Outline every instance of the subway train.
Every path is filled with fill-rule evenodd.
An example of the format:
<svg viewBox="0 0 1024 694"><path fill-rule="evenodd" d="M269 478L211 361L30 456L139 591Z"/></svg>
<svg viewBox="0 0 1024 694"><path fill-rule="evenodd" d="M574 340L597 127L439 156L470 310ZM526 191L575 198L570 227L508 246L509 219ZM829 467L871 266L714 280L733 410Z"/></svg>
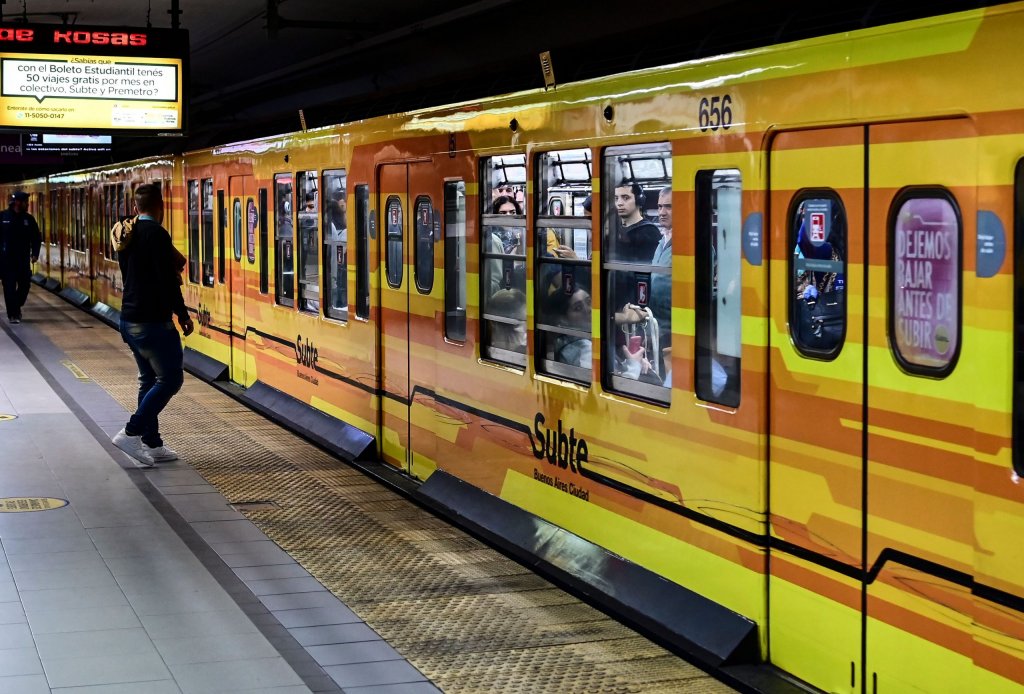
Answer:
<svg viewBox="0 0 1024 694"><path fill-rule="evenodd" d="M184 343L189 367L306 430L354 461L375 461L422 497L703 662L724 668L754 665L827 692L1024 692L1024 458L1014 442L1024 420L1024 333L1015 319L1024 309L1024 265L1015 248L1024 228L1024 92L1014 86L1024 71L1024 2L810 39L576 83L20 182L46 236L35 279L114 322L123 287L107 230L130 211L132 189L144 181L162 185L171 237L188 260L182 291L199 327Z"/></svg>

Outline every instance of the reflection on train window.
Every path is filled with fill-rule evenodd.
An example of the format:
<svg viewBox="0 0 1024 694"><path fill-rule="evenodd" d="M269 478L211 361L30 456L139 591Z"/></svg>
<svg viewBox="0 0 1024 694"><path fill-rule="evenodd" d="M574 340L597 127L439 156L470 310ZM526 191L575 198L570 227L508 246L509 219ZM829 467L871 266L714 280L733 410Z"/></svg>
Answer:
<svg viewBox="0 0 1024 694"><path fill-rule="evenodd" d="M371 234L371 226L373 222L369 205L369 186L365 184L358 184L355 188L356 216L357 231L356 238L356 316L368 320L370 313L369 293L370 289L369 276L370 272L369 253L369 238L376 238L376 230Z"/></svg>
<svg viewBox="0 0 1024 694"><path fill-rule="evenodd" d="M323 243L323 269L325 298L324 315L344 321L347 320L347 190L345 170L324 171L322 188L325 196L323 215L324 238Z"/></svg>
<svg viewBox="0 0 1024 694"><path fill-rule="evenodd" d="M292 174L275 174L274 180L275 188L274 199L275 211L275 296L278 304L294 307L294 241L292 201L294 188Z"/></svg>
<svg viewBox="0 0 1024 694"><path fill-rule="evenodd" d="M214 286L214 241L213 218L213 178L202 179L202 283L206 286Z"/></svg>
<svg viewBox="0 0 1024 694"><path fill-rule="evenodd" d="M386 255L386 275L389 286L395 288L401 287L404 271L403 263L404 259L404 228L403 211L401 201L397 196L390 196L387 200L385 211Z"/></svg>
<svg viewBox="0 0 1024 694"><path fill-rule="evenodd" d="M188 217L188 231L189 235L188 250L188 275L190 283L199 283L200 279L200 221L199 212L200 200L199 181L194 179L187 182Z"/></svg>
<svg viewBox="0 0 1024 694"><path fill-rule="evenodd" d="M111 185L105 185L102 189L102 195L101 218L100 223L101 229L111 229L117 221L113 209L115 201L115 186ZM104 245L104 257L111 259L115 257L110 234L106 234L106 242Z"/></svg>
<svg viewBox="0 0 1024 694"><path fill-rule="evenodd" d="M946 376L953 370L959 351L961 289L960 285L962 228L960 210L953 195L945 189L916 189L905 190L894 199L889 220L890 266L890 335L896 358L902 368L911 373L932 376Z"/></svg>
<svg viewBox="0 0 1024 694"><path fill-rule="evenodd" d="M669 143L609 147L604 151L602 189L603 215L603 280L606 293L602 301L604 333L603 378L608 389L665 405L669 405L671 394L671 206L672 167L671 150ZM668 217L659 217L658 200L668 199Z"/></svg>
<svg viewBox="0 0 1024 694"><path fill-rule="evenodd" d="M1024 159L1020 159L1016 165L1014 185L1014 222L1012 248L1016 249L1013 255L1014 309L1013 355L1012 448L1012 462L1015 473L1019 476L1024 476L1024 420L1024 253L1019 251L1024 248Z"/></svg>
<svg viewBox="0 0 1024 694"><path fill-rule="evenodd" d="M250 220L255 220L259 227L260 280L260 293L269 294L269 248L269 233L267 217L268 211L268 192L266 188L260 188L258 195L259 205L257 214L250 215Z"/></svg>
<svg viewBox="0 0 1024 694"><path fill-rule="evenodd" d="M591 273L592 239L590 209L593 171L590 149L580 149L545 153L538 155L536 168L537 182L535 297L537 371L587 384L592 381L592 290Z"/></svg>
<svg viewBox="0 0 1024 694"><path fill-rule="evenodd" d="M416 201L415 212L414 276L417 289L420 293L428 294L432 291L434 276L434 213L430 198L426 196L419 196Z"/></svg>
<svg viewBox="0 0 1024 694"><path fill-rule="evenodd" d="M805 355L832 360L839 354L845 337L846 317L846 249L847 227L845 208L837 194L831 190L803 191L794 198L791 207L789 234L792 245L790 330L795 347Z"/></svg>
<svg viewBox="0 0 1024 694"><path fill-rule="evenodd" d="M695 307L695 394L703 400L733 407L740 404L741 326L741 271L742 183L740 171L733 169L698 172L696 180L695 269L696 298ZM654 277L652 295L657 296L658 275Z"/></svg>
<svg viewBox="0 0 1024 694"><path fill-rule="evenodd" d="M481 306L481 357L521 367L526 366L526 224L525 217L526 155L516 154L482 159L480 181L481 223L480 247L481 251L480 276Z"/></svg>
<svg viewBox="0 0 1024 694"><path fill-rule="evenodd" d="M319 206L318 175L316 171L299 171L296 176L296 195L299 255L298 260L299 275L298 279L299 305L300 310L319 314L320 304L318 260L319 246Z"/></svg>
<svg viewBox="0 0 1024 694"><path fill-rule="evenodd" d="M233 231L234 255L236 261L240 261L243 235L243 227L242 204L240 198L234 198L233 205L232 219Z"/></svg>
<svg viewBox="0 0 1024 694"><path fill-rule="evenodd" d="M225 191L219 188L217 192L218 230L218 277L221 284L225 283L226 241L227 211L225 204Z"/></svg>
<svg viewBox="0 0 1024 694"><path fill-rule="evenodd" d="M444 194L445 274L445 335L449 340L464 342L466 338L466 204L465 185L463 181L445 182Z"/></svg>

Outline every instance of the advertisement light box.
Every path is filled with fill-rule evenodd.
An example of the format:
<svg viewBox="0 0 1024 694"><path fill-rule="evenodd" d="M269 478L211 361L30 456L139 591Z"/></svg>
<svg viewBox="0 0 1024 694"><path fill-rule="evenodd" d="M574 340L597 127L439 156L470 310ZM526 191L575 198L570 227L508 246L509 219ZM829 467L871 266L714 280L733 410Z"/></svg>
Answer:
<svg viewBox="0 0 1024 694"><path fill-rule="evenodd" d="M184 94L187 75L188 40L186 32L178 30L20 24L12 26L0 25L0 128L38 131L42 129L54 132L84 130L95 133L179 135L184 134L187 109Z"/></svg>

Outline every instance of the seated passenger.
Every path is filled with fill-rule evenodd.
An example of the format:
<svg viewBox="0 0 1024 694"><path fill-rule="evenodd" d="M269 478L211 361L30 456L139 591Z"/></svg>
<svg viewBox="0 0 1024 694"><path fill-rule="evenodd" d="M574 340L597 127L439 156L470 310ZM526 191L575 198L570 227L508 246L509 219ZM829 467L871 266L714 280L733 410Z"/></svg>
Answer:
<svg viewBox="0 0 1024 694"><path fill-rule="evenodd" d="M592 307L590 294L584 288L576 288L571 294L558 290L547 297L547 314L554 318L558 326L589 332L591 327L591 315ZM561 363L589 369L592 363L592 340L588 337L560 334L554 339L552 359Z"/></svg>
<svg viewBox="0 0 1024 694"><path fill-rule="evenodd" d="M514 319L516 323L508 323L496 321L488 321L489 331L489 347L526 354L526 328L525 324L526 310L526 298L524 293L517 289L500 289L490 299L487 307L488 313L506 318Z"/></svg>

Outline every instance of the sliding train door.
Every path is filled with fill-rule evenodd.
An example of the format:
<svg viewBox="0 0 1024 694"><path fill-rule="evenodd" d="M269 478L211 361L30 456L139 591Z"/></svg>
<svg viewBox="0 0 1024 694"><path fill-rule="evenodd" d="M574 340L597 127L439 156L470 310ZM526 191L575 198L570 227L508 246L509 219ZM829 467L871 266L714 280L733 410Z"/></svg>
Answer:
<svg viewBox="0 0 1024 694"><path fill-rule="evenodd" d="M246 386L250 385L247 363L246 336L247 328L246 305L259 292L259 267L257 263L256 252L259 217L255 183L252 175L229 177L228 212L231 227L232 249L230 271L227 275L230 298L230 380Z"/></svg>
<svg viewBox="0 0 1024 694"><path fill-rule="evenodd" d="M1020 676L1012 625L1013 609L975 597L991 592L975 578L975 556L983 565L998 554L991 531L1003 523L996 518L975 519L975 485L1008 478L1010 473L989 455L1003 445L997 435L1003 405L995 394L1005 392L1010 348L999 331L984 290L1008 293L995 274L999 267L1001 235L977 228L987 217L978 211L977 150L980 142L971 120L957 119L872 126L869 131L871 314L867 448L866 619L866 684L868 692L986 692L1019 691L1010 681Z"/></svg>
<svg viewBox="0 0 1024 694"><path fill-rule="evenodd" d="M864 126L782 133L774 138L770 155L770 271L769 494L769 657L775 665L828 692L861 692L862 597L864 488L865 326L865 130Z"/></svg>
<svg viewBox="0 0 1024 694"><path fill-rule="evenodd" d="M431 344L418 327L424 323L420 316L423 273L416 265L416 245L426 222L433 233L433 210L430 193L433 170L429 161L383 164L378 169L378 235L381 261L380 342L380 429L378 436L382 458L387 462L413 474L413 440L415 431L412 410L415 383L429 378L421 344ZM429 208L429 219L423 217Z"/></svg>

